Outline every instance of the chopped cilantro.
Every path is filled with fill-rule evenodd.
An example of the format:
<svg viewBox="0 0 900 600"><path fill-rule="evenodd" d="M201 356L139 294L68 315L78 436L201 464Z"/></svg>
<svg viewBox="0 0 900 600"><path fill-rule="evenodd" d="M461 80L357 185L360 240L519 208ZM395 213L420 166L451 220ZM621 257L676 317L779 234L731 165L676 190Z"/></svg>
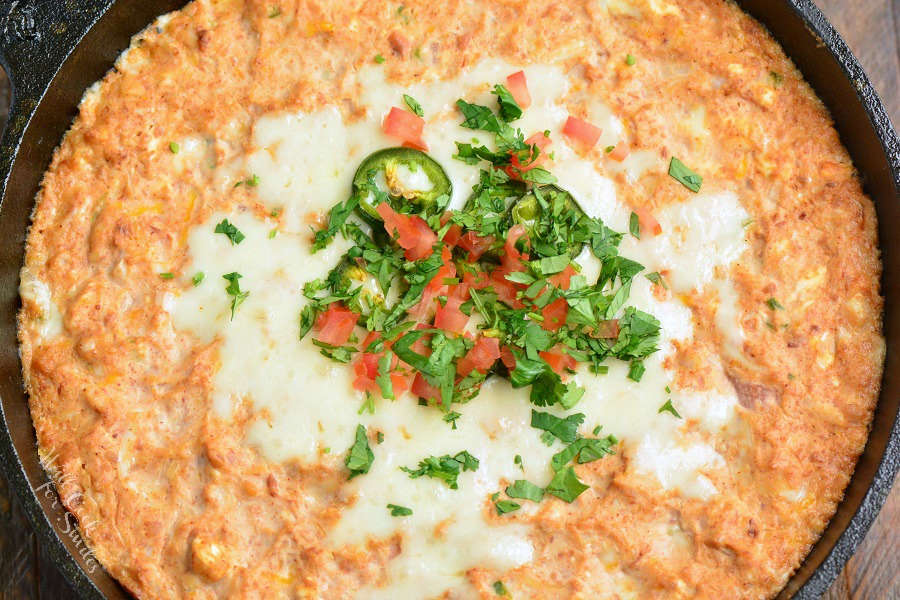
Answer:
<svg viewBox="0 0 900 600"><path fill-rule="evenodd" d="M500 118L507 122L513 121L522 116L523 111L510 92L505 86L497 84L494 88L494 94L498 96L499 112Z"/></svg>
<svg viewBox="0 0 900 600"><path fill-rule="evenodd" d="M630 53L626 55L625 60L625 64L629 66L633 66L636 62L636 58L631 54Z"/></svg>
<svg viewBox="0 0 900 600"><path fill-rule="evenodd" d="M629 305L632 281L645 267L619 253L623 235L585 213L540 160L544 140L526 142L525 133L511 125L523 112L505 86L493 87L498 103L491 107L457 100L464 128L487 133L456 143L456 159L478 170L477 181L464 208L446 213L423 210L416 198L395 197L370 174L355 181L352 194L331 208L326 225L314 233L314 250L325 248L336 236L342 236L349 248L326 277L307 282L301 290L306 301L299 315L300 338L316 327L317 318L334 304L351 313L353 327L369 333L335 347L313 339L323 355L356 368L362 352L379 356L372 386L359 410L374 412L376 398L394 398L392 363L402 361L399 373L415 377L419 406L442 411L442 419L455 430L461 413L453 409L475 397L488 377L505 377L514 388L530 387L528 397L533 406L571 410L586 394L572 373L606 374L613 359L629 363L628 377L639 382L644 372L644 359L658 350L661 325L656 318ZM614 453L616 437L584 437L577 433L585 418L581 413L565 416L535 410L531 420L544 443L565 445L550 460L556 476L546 492L571 502L585 488L571 468ZM413 467L401 467L411 477L435 478L456 490L459 473L478 469L478 460L465 451L455 455L429 456ZM373 222L359 204L365 197L367 206L387 203L397 215L394 223ZM509 497L539 498L545 492L523 480L509 486ZM576 258L584 248L600 262L599 276L591 280ZM400 235L407 224L419 229L432 247L410 249L409 235ZM471 317L463 336L436 314ZM491 499L501 514L516 503L497 494ZM412 113L421 114L421 105L408 95L403 98ZM639 238L640 222L633 214L629 230ZM666 285L659 273L645 274L654 283ZM524 472L521 456L515 456L514 463Z"/></svg>
<svg viewBox="0 0 900 600"><path fill-rule="evenodd" d="M174 279L175 275L173 273L169 272L161 272L163 273L159 273L159 278L168 280L170 279Z"/></svg>
<svg viewBox="0 0 900 600"><path fill-rule="evenodd" d="M456 422L458 418L462 416L459 412L451 411L443 416L444 421L451 424L451 429L456 430L457 428L457 424Z"/></svg>
<svg viewBox="0 0 900 600"><path fill-rule="evenodd" d="M675 157L671 157L668 174L690 190L696 193L700 190L702 182L702 177L686 166L682 161Z"/></svg>
<svg viewBox="0 0 900 600"><path fill-rule="evenodd" d="M659 408L658 413L668 412L672 414L675 418L682 418L678 412L673 405L671 399L669 399Z"/></svg>
<svg viewBox="0 0 900 600"><path fill-rule="evenodd" d="M479 460L466 451L462 451L453 456L445 455L440 457L430 456L418 462L418 469L414 470L406 467L399 467L413 479L425 476L443 481L451 489L458 489L457 479L460 473L466 471L476 471L479 466Z"/></svg>
<svg viewBox="0 0 900 600"><path fill-rule="evenodd" d="M640 228L640 220L638 216L635 212L632 212L629 219L629 230L632 236L640 240L641 235Z"/></svg>
<svg viewBox="0 0 900 600"><path fill-rule="evenodd" d="M354 443L350 448L345 459L345 464L351 473L348 479L351 479L357 476L368 472L374 460L374 455L369 445L366 428L360 424L356 429Z"/></svg>
<svg viewBox="0 0 900 600"><path fill-rule="evenodd" d="M240 244L245 239L245 235L235 226L228 221L228 219L224 219L216 225L214 232L224 234L230 241L232 245Z"/></svg>
<svg viewBox="0 0 900 600"><path fill-rule="evenodd" d="M180 150L180 147L178 143L174 142L169 142L168 148L172 154L178 154Z"/></svg>
<svg viewBox="0 0 900 600"><path fill-rule="evenodd" d="M567 502L571 503L582 493L590 487L580 481L571 466L567 466L557 472L554 477L545 489L545 492L555 496Z"/></svg>
<svg viewBox="0 0 900 600"><path fill-rule="evenodd" d="M235 311L246 299L249 295L250 291L241 291L238 279L239 280L243 276L236 272L233 272L222 276L230 283L226 287L226 293L232 297L231 304L231 320L234 320Z"/></svg>
<svg viewBox="0 0 900 600"><path fill-rule="evenodd" d="M386 399L394 400L393 385L390 375L391 371L391 364L394 355L391 351L387 351L378 361L378 372L376 378L376 382L380 389L383 397Z"/></svg>
<svg viewBox="0 0 900 600"><path fill-rule="evenodd" d="M646 274L645 273L645 277L653 283L657 285L661 285L664 288L668 289L668 285L666 284L665 280L660 273L656 272L651 272Z"/></svg>
<svg viewBox="0 0 900 600"><path fill-rule="evenodd" d="M420 103L415 99L407 94L403 94L403 98L405 103L413 113L420 117L424 117L424 111Z"/></svg>
<svg viewBox="0 0 900 600"><path fill-rule="evenodd" d="M506 493L510 498L525 499L535 502L540 502L543 498L544 494L544 490L538 486L525 480L516 480L514 483L506 488Z"/></svg>
<svg viewBox="0 0 900 600"><path fill-rule="evenodd" d="M374 59L373 59L375 63L379 64L383 64L384 63L386 59L380 53L375 55Z"/></svg>
<svg viewBox="0 0 900 600"><path fill-rule="evenodd" d="M771 297L765 302L771 310L784 310L784 306L779 303L778 300L773 297Z"/></svg>
<svg viewBox="0 0 900 600"><path fill-rule="evenodd" d="M585 415L581 413L577 413L563 418L558 417L550 413L537 411L532 408L531 417L531 427L546 431L558 439L566 443L571 443L576 439L578 427L584 422Z"/></svg>
<svg viewBox="0 0 900 600"><path fill-rule="evenodd" d="M523 459L522 459L521 455L517 454L514 457L514 464L518 466L520 470L524 471Z"/></svg>
<svg viewBox="0 0 900 600"><path fill-rule="evenodd" d="M640 382L646 369L641 360L635 360L631 362L627 376L630 379L636 382Z"/></svg>
<svg viewBox="0 0 900 600"><path fill-rule="evenodd" d="M201 271L199 271L191 279L193 286L198 286L205 278L205 273Z"/></svg>
<svg viewBox="0 0 900 600"><path fill-rule="evenodd" d="M413 514L412 509L402 506L388 503L387 507L390 511L390 515L393 517L409 516Z"/></svg>
<svg viewBox="0 0 900 600"><path fill-rule="evenodd" d="M619 442L615 436L610 435L603 438L578 438L564 449L554 455L551 459L551 466L554 471L559 471L576 458L578 463L582 464L598 460L607 455L614 454L614 447ZM595 436L600 431L595 430Z"/></svg>
<svg viewBox="0 0 900 600"><path fill-rule="evenodd" d="M501 596L508 596L510 595L508 590L502 581L498 580L493 583L493 588L496 595Z"/></svg>
<svg viewBox="0 0 900 600"><path fill-rule="evenodd" d="M501 132L501 125L496 116L490 108L484 106L468 103L461 99L456 102L457 107L463 115L465 120L463 121L462 126L470 129L482 130L497 133Z"/></svg>
<svg viewBox="0 0 900 600"><path fill-rule="evenodd" d="M517 503L510 500L498 500L494 503L498 515L502 515L511 512L515 511L521 508L521 505Z"/></svg>

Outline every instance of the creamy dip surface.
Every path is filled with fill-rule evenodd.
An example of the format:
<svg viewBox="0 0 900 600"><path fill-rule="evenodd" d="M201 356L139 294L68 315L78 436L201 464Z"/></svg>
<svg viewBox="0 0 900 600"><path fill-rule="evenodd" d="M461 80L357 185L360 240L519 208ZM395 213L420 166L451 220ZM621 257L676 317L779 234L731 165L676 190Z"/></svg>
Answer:
<svg viewBox="0 0 900 600"><path fill-rule="evenodd" d="M137 597L434 598L764 598L778 592L826 526L865 442L883 364L875 214L823 107L766 31L728 2L681 0L583 1L563 5L512 1L451 3L194 1L139 34L108 76L89 91L43 182L21 274L20 348L39 443L63 498L100 562ZM305 284L326 276L353 244L340 234L322 251L312 247L333 206L348 199L357 167L372 152L401 144L386 131L392 110L421 111L422 141L452 183L448 211L462 211L485 166L460 161L456 142L489 144L493 134L465 127L456 100L496 108L495 86L521 70L531 102L511 125L527 136L544 131L552 142L542 163L588 216L623 234L618 253L645 267L633 277L627 304L659 320L658 350L643 358L639 377L629 362L609 357L598 374L582 362L562 378L584 392L574 407L534 405L525 389L492 374L471 401L453 405L454 417L407 391L391 400L358 391L354 364L332 360L301 328ZM575 437L614 436L610 455L571 465L585 488L576 498L511 499L503 491L519 479L550 490L558 472L550 464L568 444L532 426L534 409L561 418L582 415ZM425 458L464 452L477 458L477 469L461 469L455 485L409 473ZM586 247L574 260L587 281L597 281L603 262ZM703 178L697 192L669 173L674 157ZM568 130L571 117L590 123L600 131L589 146ZM363 441L373 455L362 473L350 471L349 456ZM404 184L427 190L421 171L406 171Z"/></svg>

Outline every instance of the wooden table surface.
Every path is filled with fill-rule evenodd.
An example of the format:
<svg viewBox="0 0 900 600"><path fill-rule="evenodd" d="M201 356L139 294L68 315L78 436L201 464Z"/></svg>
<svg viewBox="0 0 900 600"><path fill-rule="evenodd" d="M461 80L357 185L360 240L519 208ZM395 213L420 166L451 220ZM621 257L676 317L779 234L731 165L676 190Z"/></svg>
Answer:
<svg viewBox="0 0 900 600"><path fill-rule="evenodd" d="M894 124L900 123L900 0L817 0L818 4L856 53L884 101ZM0 600L40 599L65 600L77 598L39 547L17 503L11 496L4 479L0 476ZM826 596L825 600L900 600L900 483L898 481L867 537ZM0 117L5 117L6 85L5 80L0 85Z"/></svg>

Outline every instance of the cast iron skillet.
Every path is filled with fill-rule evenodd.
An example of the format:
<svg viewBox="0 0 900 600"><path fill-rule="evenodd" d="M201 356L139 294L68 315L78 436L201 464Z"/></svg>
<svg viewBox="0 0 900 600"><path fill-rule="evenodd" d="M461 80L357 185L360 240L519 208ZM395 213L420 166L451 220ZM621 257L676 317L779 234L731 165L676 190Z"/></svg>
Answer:
<svg viewBox="0 0 900 600"><path fill-rule="evenodd" d="M18 269L23 262L24 242L35 195L53 152L76 113L76 106L85 89L103 76L132 37L158 15L181 7L185 0L18 0L0 0L0 62L10 76L12 95L9 122L0 143L0 392L4 423L0 435L0 454L7 476L45 549L77 592L84 598L127 598L127 593L87 554L80 539L71 533L71 516L67 517L38 461L34 433L26 403L17 348L15 318L18 307ZM864 180L866 192L874 199L878 214L884 272L882 284L886 302L884 328L887 341L887 355L881 396L870 437L843 501L819 542L783 591L781 596L812 600L823 594L865 535L888 494L900 462L900 264L900 240L891 235L900 224L900 143L874 90L850 50L810 0L740 0L739 5L769 28L831 111L841 136Z"/></svg>

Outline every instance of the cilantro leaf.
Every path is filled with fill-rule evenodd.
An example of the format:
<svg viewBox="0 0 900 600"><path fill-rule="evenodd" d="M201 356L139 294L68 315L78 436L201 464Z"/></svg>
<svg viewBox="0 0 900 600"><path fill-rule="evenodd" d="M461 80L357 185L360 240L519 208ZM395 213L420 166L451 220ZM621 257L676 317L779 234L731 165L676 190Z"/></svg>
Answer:
<svg viewBox="0 0 900 600"><path fill-rule="evenodd" d="M245 235L235 226L228 221L228 219L224 219L216 225L214 231L216 233L220 233L226 235L230 241L232 245L240 244L245 239Z"/></svg>
<svg viewBox="0 0 900 600"><path fill-rule="evenodd" d="M362 424L357 426L354 443L350 448L345 459L345 464L351 473L348 479L351 479L357 476L368 472L374 460L374 455L369 445L366 429Z"/></svg>
<svg viewBox="0 0 900 600"><path fill-rule="evenodd" d="M564 449L554 455L551 459L551 467L556 473L562 469L576 457L579 464L583 464L597 460L607 455L614 454L614 447L618 443L618 439L614 435L610 435L603 438L578 438Z"/></svg>
<svg viewBox="0 0 900 600"><path fill-rule="evenodd" d="M585 415L581 413L577 413L563 418L558 417L550 413L542 412L532 409L531 418L531 427L549 432L561 441L568 443L574 442L577 437L577 429L585 421Z"/></svg>
<svg viewBox="0 0 900 600"><path fill-rule="evenodd" d="M640 240L641 235L640 228L640 221L638 215L634 212L632 212L629 219L629 230L632 236Z"/></svg>
<svg viewBox="0 0 900 600"><path fill-rule="evenodd" d="M226 286L225 290L228 295L232 297L231 304L231 320L234 320L235 311L246 299L249 295L250 291L241 291L239 282L238 280L243 276L236 272L233 272L222 276L230 283Z"/></svg>
<svg viewBox="0 0 900 600"><path fill-rule="evenodd" d="M671 157L668 174L694 193L699 192L702 184L703 178L685 165L682 161L675 157Z"/></svg>
<svg viewBox="0 0 900 600"><path fill-rule="evenodd" d="M424 117L424 112L422 107L420 103L412 97L406 94L403 94L403 98L405 103L413 113L420 117Z"/></svg>
<svg viewBox="0 0 900 600"><path fill-rule="evenodd" d="M506 488L506 493L510 498L525 499L535 502L540 502L543 498L544 494L544 490L540 487L526 480L516 480L514 483Z"/></svg>
<svg viewBox="0 0 900 600"><path fill-rule="evenodd" d="M681 419L682 417L675 408L672 402L671 398L658 409L658 414L665 412L669 412L675 417Z"/></svg>
<svg viewBox="0 0 900 600"><path fill-rule="evenodd" d="M545 492L555 496L569 503L573 502L578 496L590 487L579 480L572 466L568 466L558 471L554 477L545 489Z"/></svg>
<svg viewBox="0 0 900 600"><path fill-rule="evenodd" d="M481 130L496 133L500 132L501 126L496 116L490 108L481 105L471 104L459 99L456 103L457 107L463 115L464 119L462 126L470 129Z"/></svg>
<svg viewBox="0 0 900 600"><path fill-rule="evenodd" d="M387 351L379 360L378 365L378 372L376 378L376 382L380 389L383 398L387 399L394 400L393 385L390 375L391 369L391 364L394 355L391 351Z"/></svg>
<svg viewBox="0 0 900 600"><path fill-rule="evenodd" d="M466 451L461 451L452 457L446 454L440 457L430 456L418 462L418 469L414 470L406 467L399 467L413 479L425 476L443 481L451 489L458 489L457 478L462 471L476 471L479 466L479 460Z"/></svg>
<svg viewBox="0 0 900 600"><path fill-rule="evenodd" d="M315 240L311 251L314 253L325 248L344 225L347 219L357 207L359 204L359 198L357 194L352 194L348 199L333 206L329 212L329 219L326 228L316 231L314 236Z"/></svg>
<svg viewBox="0 0 900 600"><path fill-rule="evenodd" d="M499 500L495 502L495 507L498 515L502 515L511 512L515 511L521 508L521 505L517 503L510 500Z"/></svg>
<svg viewBox="0 0 900 600"><path fill-rule="evenodd" d="M507 122L514 121L522 116L523 110L516 101L508 89L504 86L499 84L494 87L493 93L498 96L499 112L500 118Z"/></svg>
<svg viewBox="0 0 900 600"><path fill-rule="evenodd" d="M387 507L390 511L390 515L393 517L409 516L413 514L412 509L402 506L388 503Z"/></svg>

